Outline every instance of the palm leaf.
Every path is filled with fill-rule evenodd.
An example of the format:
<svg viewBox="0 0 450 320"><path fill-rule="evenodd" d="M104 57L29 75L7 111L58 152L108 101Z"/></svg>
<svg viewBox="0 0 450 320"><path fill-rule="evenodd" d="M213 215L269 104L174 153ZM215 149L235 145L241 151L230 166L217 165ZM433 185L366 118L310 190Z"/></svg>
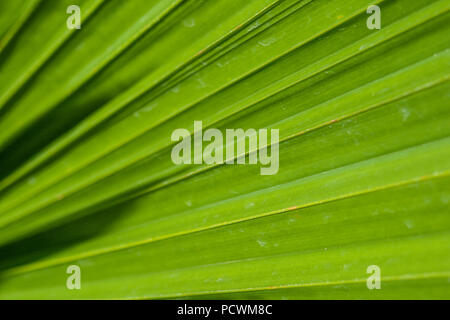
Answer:
<svg viewBox="0 0 450 320"><path fill-rule="evenodd" d="M444 0L389 1L345 0L249 0L157 0L80 0L82 29L68 30L66 9L73 1L28 1L2 3L0 34L0 298L117 299L176 298L346 299L450 298L450 220L449 211L450 185L449 2ZM276 175L260 176L260 165L234 165L214 164L176 165L171 160L173 130L186 127L193 135L197 119L207 128L280 129L280 168ZM82 271L82 290L66 289L67 266L78 265ZM377 4L382 10L382 29L370 30L366 25L368 6ZM382 290L369 290L366 284L370 264L380 266ZM246 157L269 145L250 148L234 157Z"/></svg>

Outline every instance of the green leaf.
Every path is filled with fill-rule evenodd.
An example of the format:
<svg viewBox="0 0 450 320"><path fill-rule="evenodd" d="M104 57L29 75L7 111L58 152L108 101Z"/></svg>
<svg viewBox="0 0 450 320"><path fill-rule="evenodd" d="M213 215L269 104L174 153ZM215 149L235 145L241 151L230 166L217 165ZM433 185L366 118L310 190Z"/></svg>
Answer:
<svg viewBox="0 0 450 320"><path fill-rule="evenodd" d="M449 2L445 0L388 1L348 0L255 0L243 2L236 0L132 0L28 1L3 3L0 12L0 266L0 299L158 299L450 299L450 213L450 82ZM202 121L203 128L218 128L225 138L227 129L279 129L279 169L275 175L261 175L262 164L175 164L171 159L174 129L185 128L195 137L194 121ZM67 6L74 4L81 8L82 28L74 31L66 28ZM81 291L66 288L67 266L81 267ZM366 25L369 5L381 7L381 30L371 30ZM225 160L247 159L267 148L275 150L270 143L248 147ZM381 271L381 289L369 290L367 268L375 264ZM223 154L232 145L228 141L221 146Z"/></svg>

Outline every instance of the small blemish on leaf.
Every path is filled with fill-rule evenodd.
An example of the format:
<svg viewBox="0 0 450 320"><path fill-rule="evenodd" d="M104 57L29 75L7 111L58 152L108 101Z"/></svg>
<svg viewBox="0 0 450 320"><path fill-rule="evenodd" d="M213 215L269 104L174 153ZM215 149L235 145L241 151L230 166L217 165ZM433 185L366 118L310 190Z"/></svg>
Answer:
<svg viewBox="0 0 450 320"><path fill-rule="evenodd" d="M267 243L264 241L259 239L258 241L257 239L257 243L262 247L264 247Z"/></svg>
<svg viewBox="0 0 450 320"><path fill-rule="evenodd" d="M192 18L187 18L189 19L185 19L183 22L183 25L186 27L191 28L195 26L195 20Z"/></svg>
<svg viewBox="0 0 450 320"><path fill-rule="evenodd" d="M277 40L273 37L272 37L264 40L259 41L258 43L263 46L265 47L269 46Z"/></svg>

